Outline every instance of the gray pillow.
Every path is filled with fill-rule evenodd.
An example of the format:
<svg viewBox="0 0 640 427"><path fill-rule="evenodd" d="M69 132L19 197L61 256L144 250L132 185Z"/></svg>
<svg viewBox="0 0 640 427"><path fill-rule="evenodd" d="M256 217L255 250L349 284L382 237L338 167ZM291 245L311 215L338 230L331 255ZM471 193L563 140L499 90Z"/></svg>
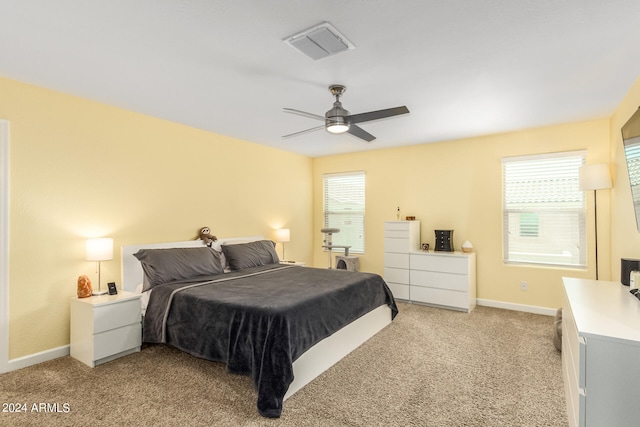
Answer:
<svg viewBox="0 0 640 427"><path fill-rule="evenodd" d="M146 249L139 250L134 256L141 262L144 273L143 286L143 291L146 291L157 285L183 279L187 279L200 276L208 276L223 273L223 269L220 258L221 254L217 251L208 247L195 248Z"/></svg>
<svg viewBox="0 0 640 427"><path fill-rule="evenodd" d="M279 259L275 249L275 242L268 240L263 240L247 243L228 245L222 245L222 250L232 271L237 270L270 264L275 264L279 263Z"/></svg>

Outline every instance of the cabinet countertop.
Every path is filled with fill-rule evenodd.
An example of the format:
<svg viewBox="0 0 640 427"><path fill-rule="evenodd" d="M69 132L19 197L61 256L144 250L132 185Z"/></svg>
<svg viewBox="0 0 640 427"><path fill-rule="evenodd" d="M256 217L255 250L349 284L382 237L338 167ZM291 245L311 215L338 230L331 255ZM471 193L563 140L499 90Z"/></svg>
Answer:
<svg viewBox="0 0 640 427"><path fill-rule="evenodd" d="M629 292L629 287L617 282L563 277L564 286L579 333L587 336L589 335L630 341L634 341L640 346L640 301Z"/></svg>
<svg viewBox="0 0 640 427"><path fill-rule="evenodd" d="M141 294L134 293L125 291L120 291L115 295L111 295L107 294L88 297L84 298L72 297L71 299L79 302L97 306L116 303L119 302L141 298Z"/></svg>

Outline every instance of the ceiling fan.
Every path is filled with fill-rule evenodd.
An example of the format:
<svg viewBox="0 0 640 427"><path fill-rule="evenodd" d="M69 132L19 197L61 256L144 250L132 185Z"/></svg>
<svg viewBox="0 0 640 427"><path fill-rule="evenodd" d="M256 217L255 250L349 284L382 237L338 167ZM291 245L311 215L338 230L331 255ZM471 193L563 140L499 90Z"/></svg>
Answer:
<svg viewBox="0 0 640 427"><path fill-rule="evenodd" d="M337 134L346 132L368 142L374 141L375 137L356 124L409 113L409 109L405 106L373 111L351 115L347 110L343 108L339 98L346 92L346 87L342 85L330 85L329 90L334 97L335 95L335 101L332 108L326 112L324 116L306 112L290 108L284 108L285 112L324 121L324 125L319 126L283 136L283 138L293 137L324 128L331 133Z"/></svg>

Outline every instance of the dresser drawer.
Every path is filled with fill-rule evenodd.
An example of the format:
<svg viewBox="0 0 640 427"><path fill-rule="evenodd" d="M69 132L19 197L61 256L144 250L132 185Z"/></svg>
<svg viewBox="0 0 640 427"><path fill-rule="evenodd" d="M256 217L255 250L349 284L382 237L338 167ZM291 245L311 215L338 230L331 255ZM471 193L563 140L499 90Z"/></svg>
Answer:
<svg viewBox="0 0 640 427"><path fill-rule="evenodd" d="M410 244L410 239L406 238L384 238L384 251L387 252L408 253L412 248L410 247L411 243Z"/></svg>
<svg viewBox="0 0 640 427"><path fill-rule="evenodd" d="M469 307L469 297L467 293L442 289L422 287L414 286L410 286L410 297L412 301L421 302L429 304L457 308L467 311Z"/></svg>
<svg viewBox="0 0 640 427"><path fill-rule="evenodd" d="M103 358L129 350L133 348L140 347L141 343L141 324L137 323L114 329L94 335L94 354L93 359L97 361Z"/></svg>
<svg viewBox="0 0 640 427"><path fill-rule="evenodd" d="M387 283L390 282L402 284L409 284L409 270L385 267L384 270L384 279Z"/></svg>
<svg viewBox="0 0 640 427"><path fill-rule="evenodd" d="M394 222L386 222L384 223L384 227L385 235L387 231L404 231L406 236L406 232L410 230L411 222L407 221L398 221Z"/></svg>
<svg viewBox="0 0 640 427"><path fill-rule="evenodd" d="M410 294L409 285L390 282L386 282L393 294L395 299L410 300Z"/></svg>
<svg viewBox="0 0 640 427"><path fill-rule="evenodd" d="M117 328L134 323L141 323L141 308L139 299L133 299L128 301L123 301L116 304L112 304L98 305L94 307L94 334Z"/></svg>
<svg viewBox="0 0 640 427"><path fill-rule="evenodd" d="M426 271L412 269L410 272L410 276L409 283L413 286L429 287L457 291L468 292L469 288L469 277L465 275Z"/></svg>
<svg viewBox="0 0 640 427"><path fill-rule="evenodd" d="M384 266L387 267L409 269L409 254L395 253L384 253Z"/></svg>
<svg viewBox="0 0 640 427"><path fill-rule="evenodd" d="M410 254L410 265L411 269L444 272L450 273L467 274L469 273L469 258L464 255L456 256L425 254Z"/></svg>

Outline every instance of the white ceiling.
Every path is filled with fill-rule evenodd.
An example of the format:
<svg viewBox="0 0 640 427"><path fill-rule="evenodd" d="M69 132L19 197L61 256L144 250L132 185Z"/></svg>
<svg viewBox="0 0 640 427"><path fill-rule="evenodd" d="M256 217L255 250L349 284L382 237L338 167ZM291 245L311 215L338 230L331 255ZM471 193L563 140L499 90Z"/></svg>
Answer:
<svg viewBox="0 0 640 427"><path fill-rule="evenodd" d="M314 157L325 155L441 141L610 116L640 73L640 0L154 0L0 0L0 76L68 93L202 129ZM283 106L323 115L334 102L327 88L336 83L347 85L342 105L352 113L406 105L411 114L360 125L378 138L369 145L348 134L333 135L321 130L287 140L280 136L322 124L312 119L282 112ZM285 38L327 20L354 44L356 48L315 62L283 42Z"/></svg>

